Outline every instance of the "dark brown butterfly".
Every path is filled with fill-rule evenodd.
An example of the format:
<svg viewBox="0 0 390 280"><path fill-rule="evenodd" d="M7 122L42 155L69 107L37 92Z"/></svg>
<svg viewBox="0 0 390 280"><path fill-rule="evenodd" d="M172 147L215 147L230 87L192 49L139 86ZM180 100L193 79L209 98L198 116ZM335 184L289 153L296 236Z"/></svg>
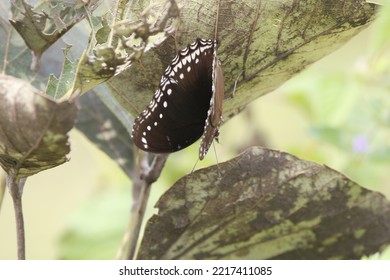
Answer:
<svg viewBox="0 0 390 280"><path fill-rule="evenodd" d="M199 159L203 159L209 149L214 138L218 137L219 129L222 122L222 105L224 97L224 82L222 68L216 54L217 40L210 40L199 39L180 51L166 69L160 81L159 87L148 106L135 120L131 136L135 145L143 150L155 153L170 153L186 148L201 137L201 142L199 152Z"/></svg>

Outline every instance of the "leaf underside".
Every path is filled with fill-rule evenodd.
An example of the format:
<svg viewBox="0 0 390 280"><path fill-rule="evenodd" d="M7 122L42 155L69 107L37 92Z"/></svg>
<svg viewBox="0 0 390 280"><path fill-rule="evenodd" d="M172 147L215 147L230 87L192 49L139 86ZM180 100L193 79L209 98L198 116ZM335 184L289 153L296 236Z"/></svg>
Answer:
<svg viewBox="0 0 390 280"><path fill-rule="evenodd" d="M23 38L26 44L35 54L40 56L43 52L53 44L65 33L69 30L77 23L83 19L87 14L92 12L96 5L97 0L89 1L88 4L82 5L77 5L63 1L47 1L40 3L35 9L24 1L14 0L12 2L13 19L9 21Z"/></svg>
<svg viewBox="0 0 390 280"><path fill-rule="evenodd" d="M198 171L179 180L160 199L157 204L159 212L148 221L137 259L356 259L379 251L390 242L390 203L383 195L366 189L337 172L325 166L299 159L286 153L257 147L253 147L234 159L216 166Z"/></svg>
<svg viewBox="0 0 390 280"><path fill-rule="evenodd" d="M158 47L144 53L141 60L136 62L125 72L111 79L107 82L112 92L124 109L133 116L138 115L148 104L157 87L164 70L178 51L198 38L211 39L215 38L216 17L218 13L217 38L219 43L218 56L222 63L225 80L224 120L228 120L241 111L252 101L278 87L302 69L337 49L359 32L373 20L375 13L375 5L358 0L340 1L336 0L322 1L302 0L274 1L260 1L256 0L240 1L219 0L219 7L214 0L176 0L180 10L180 24L173 35L169 37ZM146 8L148 1L143 2Z"/></svg>
<svg viewBox="0 0 390 280"><path fill-rule="evenodd" d="M67 160L67 156L70 150L67 133L73 127L77 112L75 104L68 102L57 103L52 99L44 95L25 81L8 76L0 76L0 164L7 173L20 178L30 176L46 169L54 167L63 163Z"/></svg>
<svg viewBox="0 0 390 280"><path fill-rule="evenodd" d="M122 169L130 178L132 176L134 163L133 147L130 135L122 123L110 110L97 94L96 92L91 91L80 97L80 111L78 119L76 123L76 128L80 130L103 151L111 157ZM119 112L120 108L117 109Z"/></svg>

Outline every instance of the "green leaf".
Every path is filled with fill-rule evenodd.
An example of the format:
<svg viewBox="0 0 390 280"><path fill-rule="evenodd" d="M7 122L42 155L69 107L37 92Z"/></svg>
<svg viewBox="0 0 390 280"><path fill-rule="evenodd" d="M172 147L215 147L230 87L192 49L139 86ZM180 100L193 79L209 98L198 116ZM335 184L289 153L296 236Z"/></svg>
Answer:
<svg viewBox="0 0 390 280"><path fill-rule="evenodd" d="M0 5L0 68L4 70L7 75L18 77L27 80L32 80L36 78L36 74L30 68L32 57L31 51L27 48L22 38L13 29L8 20L9 12L9 6L8 8L9 3L1 2ZM37 83L33 85L37 85Z"/></svg>
<svg viewBox="0 0 390 280"><path fill-rule="evenodd" d="M73 89L70 93L74 93L81 94L86 92L96 86L106 81L115 75L116 70L118 66L125 63L123 59L118 57L115 52L114 48L110 47L103 47L95 50L95 54L90 56L87 52L84 52L78 64L75 83Z"/></svg>
<svg viewBox="0 0 390 280"><path fill-rule="evenodd" d="M375 6L358 0L340 1L336 0L320 1L259 1L255 0L241 1L219 1L219 7L214 0L204 0L196 1L178 0L177 3L180 8L181 22L174 36L169 37L161 46L144 53L139 63L134 63L131 68L121 75L116 76L108 81L111 90L127 112L136 117L149 103L152 95L157 88L163 71L178 51L199 37L206 39L215 38L215 24L218 16L217 37L219 41L218 54L224 70L226 98L224 104L224 119L228 120L241 111L252 101L278 87L298 72L341 46L370 23L375 15Z"/></svg>
<svg viewBox="0 0 390 280"><path fill-rule="evenodd" d="M67 54L70 48L70 46L64 50L64 64L63 62L60 78L58 79L52 74L50 75L46 90L46 94L57 100L64 96L67 92L73 88L73 82L75 78L77 63L73 63L68 59Z"/></svg>
<svg viewBox="0 0 390 280"><path fill-rule="evenodd" d="M132 9L126 8L124 14L122 14L123 18L130 18L136 21L124 20L120 21L116 18L112 17L111 13L106 13L105 17L90 17L90 23L92 30L88 48L83 54L80 59L76 75L76 80L73 89L66 95L69 96L75 93L82 94L129 68L133 62L141 56L145 50L152 48L163 42L168 35L174 31L179 16L179 12L177 7L172 0L166 0L154 4L148 9L144 11L139 9L139 3L130 4ZM119 7L116 12L123 8L121 4L125 2L118 2Z"/></svg>
<svg viewBox="0 0 390 280"><path fill-rule="evenodd" d="M126 229L126 225L128 221L128 203L130 199L130 192L128 188L123 187L111 189L91 198L88 202L84 203L81 208L77 209L72 216L67 226L65 231L62 235L59 244L59 259L86 259L90 260L103 259L114 259L118 246L121 241L123 233Z"/></svg>
<svg viewBox="0 0 390 280"><path fill-rule="evenodd" d="M13 77L0 75L0 164L7 173L19 178L30 176L43 170L51 168L64 163L70 150L67 133L73 127L77 112L77 108L73 103L67 102L58 103L40 92L25 81Z"/></svg>
<svg viewBox="0 0 390 280"><path fill-rule="evenodd" d="M22 0L12 0L12 13L13 17L10 22L22 37L29 48L33 51L34 55L33 68L38 69L39 67L39 60L43 52L59 39L59 38L77 23L83 19L87 14L92 12L96 7L98 0L90 0L87 5L82 1L75 5L75 1L45 1L36 7L34 8Z"/></svg>
<svg viewBox="0 0 390 280"><path fill-rule="evenodd" d="M287 153L257 147L253 147L234 159L216 166L198 171L179 180L161 197L157 204L159 212L148 221L137 259L358 259L365 255L376 253L390 243L390 202L381 194L365 189L336 171L322 165L299 159Z"/></svg>
<svg viewBox="0 0 390 280"><path fill-rule="evenodd" d="M347 141L352 139L345 139L347 138L345 134L342 130L327 126L315 126L310 128L310 133L315 137L331 144L340 148L351 148L351 142L353 141Z"/></svg>

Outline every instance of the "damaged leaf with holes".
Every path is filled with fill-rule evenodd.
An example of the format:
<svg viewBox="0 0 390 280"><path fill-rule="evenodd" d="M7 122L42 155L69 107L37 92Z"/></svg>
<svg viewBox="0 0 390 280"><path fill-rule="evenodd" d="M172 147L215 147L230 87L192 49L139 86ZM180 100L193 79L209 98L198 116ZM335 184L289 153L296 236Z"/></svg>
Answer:
<svg viewBox="0 0 390 280"><path fill-rule="evenodd" d="M20 178L27 177L42 171L59 165L67 161L67 156L70 150L67 133L73 127L77 114L77 109L74 103L65 101L67 102L58 103L42 93L25 81L13 77L1 75L0 78L0 164L5 171L15 177Z"/></svg>
<svg viewBox="0 0 390 280"><path fill-rule="evenodd" d="M162 73L177 52L197 38L218 40L218 55L224 70L225 86L224 119L226 121L244 109L250 102L280 86L297 73L316 61L336 50L369 25L375 16L376 6L359 0L351 0L341 1L337 0L317 1L298 0L268 1L248 0L244 1L212 0L201 0L195 1L175 0L180 9L180 24L172 37L168 37L160 46L144 53L141 60L121 75L116 76L108 81L108 86L127 112L136 117L148 104L151 96L157 88ZM138 2L144 5L141 9L146 9L146 2Z"/></svg>
<svg viewBox="0 0 390 280"><path fill-rule="evenodd" d="M35 7L33 7L22 0L11 0L12 8L12 18L10 22L24 40L26 44L34 53L36 60L38 60L44 51L57 41L60 37L73 27L77 23L83 19L96 8L99 1L95 0L88 1L87 3L81 0L73 1L42 1Z"/></svg>
<svg viewBox="0 0 390 280"><path fill-rule="evenodd" d="M159 212L148 221L137 259L358 259L380 251L390 244L390 201L379 193L366 189L334 170L322 165L299 159L287 153L256 147L247 150L236 158L222 164L198 171L177 181L160 199L157 204Z"/></svg>
<svg viewBox="0 0 390 280"><path fill-rule="evenodd" d="M57 79L54 74L50 74L46 89L46 94L51 97L57 100L61 98L67 94L67 93L73 89L74 85L72 82L75 78L77 67L77 63L72 61L67 57L70 47L69 45L63 52L64 54L64 61L62 67L61 73L59 78Z"/></svg>
<svg viewBox="0 0 390 280"><path fill-rule="evenodd" d="M148 10L139 10L139 3L134 4L133 9L128 9L125 18L136 19L140 18L141 23L124 20L117 22L109 12L103 18L91 17L91 24L93 27L89 44L88 51L85 51L79 61L76 75L76 79L72 90L67 97L74 93L83 94L97 85L102 83L126 70L131 66L133 62L141 57L144 51L155 47L165 40L167 36L173 32L177 23L179 11L174 0L165 0L151 5ZM154 20L151 21L141 20L146 18Z"/></svg>

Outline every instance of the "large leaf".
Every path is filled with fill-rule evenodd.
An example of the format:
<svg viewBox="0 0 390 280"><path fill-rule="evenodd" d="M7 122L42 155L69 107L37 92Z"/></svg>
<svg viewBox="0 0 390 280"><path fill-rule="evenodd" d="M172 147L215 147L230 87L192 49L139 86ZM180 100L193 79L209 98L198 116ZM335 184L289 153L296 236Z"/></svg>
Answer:
<svg viewBox="0 0 390 280"><path fill-rule="evenodd" d="M8 76L0 75L0 164L7 173L20 178L32 175L46 169L54 167L63 163L67 160L67 155L70 150L67 133L73 127L77 112L76 106L70 102L66 102L58 103L40 92L25 81Z"/></svg>
<svg viewBox="0 0 390 280"><path fill-rule="evenodd" d="M219 7L214 0L176 0L181 10L181 24L173 36L168 38L160 47L145 53L139 63L135 63L128 71L107 81L113 93L127 111L134 116L141 112L149 102L153 93L157 88L162 73L178 50L191 43L198 37L209 39L215 37L215 25L218 14L217 37L219 43L218 54L224 69L226 97L231 97L235 88L235 97L224 101L224 119L227 120L239 112L251 101L273 90L308 65L330 53L348 41L373 19L376 6L359 0L348 0L344 1L332 0L325 1L313 0L260 1L254 0L239 1L219 0ZM141 1L146 8L150 1Z"/></svg>
<svg viewBox="0 0 390 280"><path fill-rule="evenodd" d="M92 30L90 37L88 49L84 51L79 61L73 89L67 93L67 97L75 93L80 94L84 93L96 86L119 74L130 66L132 62L142 56L143 52L160 44L175 28L179 13L178 8L174 0L166 0L155 3L144 11L139 9L139 4L123 1L116 2L112 11L108 12L102 17L91 17L90 23ZM124 20L118 22L119 18Z"/></svg>
<svg viewBox="0 0 390 280"><path fill-rule="evenodd" d="M80 130L103 151L115 161L129 177L131 177L133 168L133 151L132 142L128 130L118 118L106 105L95 92L91 91L80 98L80 112L76 126ZM117 107L116 110L121 112L121 108Z"/></svg>
<svg viewBox="0 0 390 280"><path fill-rule="evenodd" d="M355 259L380 251L385 245L390 244L390 203L383 195L366 189L337 172L325 166L299 159L286 153L254 147L232 160L213 167L198 171L181 179L162 196L157 204L159 212L148 221L138 257L140 259Z"/></svg>
<svg viewBox="0 0 390 280"><path fill-rule="evenodd" d="M36 62L33 66L38 65L38 60L44 51L54 43L65 33L88 14L92 12L96 7L99 0L88 1L87 3L79 0L77 4L73 1L43 1L34 8L28 4L23 0L12 0L12 6L13 18L9 21L23 38L26 44L34 53Z"/></svg>

